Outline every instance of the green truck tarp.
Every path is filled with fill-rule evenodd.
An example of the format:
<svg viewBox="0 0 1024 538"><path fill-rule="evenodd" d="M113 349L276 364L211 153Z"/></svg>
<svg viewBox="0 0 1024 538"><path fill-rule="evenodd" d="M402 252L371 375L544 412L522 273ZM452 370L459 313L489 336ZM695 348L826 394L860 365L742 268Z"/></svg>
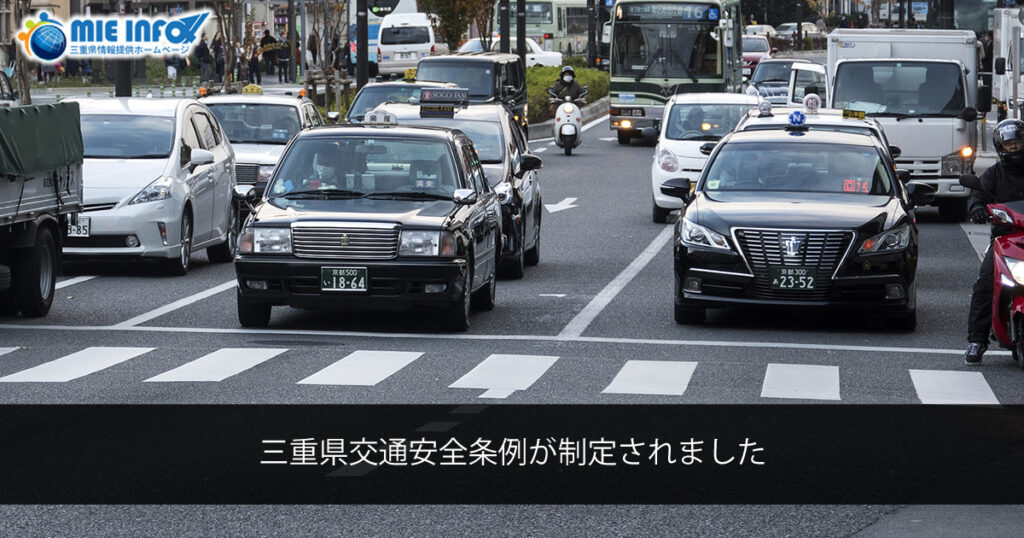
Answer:
<svg viewBox="0 0 1024 538"><path fill-rule="evenodd" d="M53 104L12 107L0 107L0 175L27 175L80 163L83 159L83 146L80 124L80 111L77 103L57 103Z"/></svg>

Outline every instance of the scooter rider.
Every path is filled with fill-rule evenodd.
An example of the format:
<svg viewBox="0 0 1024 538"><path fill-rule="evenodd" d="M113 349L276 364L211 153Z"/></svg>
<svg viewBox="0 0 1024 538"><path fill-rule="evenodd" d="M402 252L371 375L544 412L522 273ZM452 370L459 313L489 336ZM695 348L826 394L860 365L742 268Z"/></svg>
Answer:
<svg viewBox="0 0 1024 538"><path fill-rule="evenodd" d="M968 201L971 221L978 224L990 221L986 208L987 204L1024 200L1024 121L1007 119L998 124L993 135L993 142L999 159L997 163L985 171L979 179L983 190L973 190ZM969 344L965 357L965 363L975 365L980 363L987 346L992 320L993 277L994 271L993 253L991 247L985 253L972 294L968 326L968 338Z"/></svg>
<svg viewBox="0 0 1024 538"><path fill-rule="evenodd" d="M558 96L558 99L563 101L567 95L573 101L577 101L584 90L575 80L575 74L574 69L570 66L566 66L561 69L560 78L548 90ZM559 101L552 101L550 108L553 114L559 103Z"/></svg>

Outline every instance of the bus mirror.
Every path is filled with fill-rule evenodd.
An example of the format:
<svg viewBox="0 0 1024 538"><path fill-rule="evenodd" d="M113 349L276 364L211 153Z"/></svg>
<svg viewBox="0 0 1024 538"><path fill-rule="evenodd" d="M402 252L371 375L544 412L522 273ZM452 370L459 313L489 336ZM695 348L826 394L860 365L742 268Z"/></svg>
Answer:
<svg viewBox="0 0 1024 538"><path fill-rule="evenodd" d="M603 24L602 30L602 34L601 39L603 43L608 44L611 42L611 27L610 22Z"/></svg>

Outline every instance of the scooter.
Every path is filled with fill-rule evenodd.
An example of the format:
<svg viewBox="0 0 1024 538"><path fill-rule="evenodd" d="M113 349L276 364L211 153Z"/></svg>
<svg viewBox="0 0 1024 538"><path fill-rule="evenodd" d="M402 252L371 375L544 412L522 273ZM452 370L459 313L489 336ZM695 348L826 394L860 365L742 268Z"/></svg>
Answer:
<svg viewBox="0 0 1024 538"><path fill-rule="evenodd" d="M548 92L551 97L549 104L559 103L555 112L554 135L554 140L557 146L562 148L567 156L571 155L573 149L581 144L582 138L582 114L579 106L585 103L585 98L589 91L585 86L583 91L577 99L573 100L568 96L562 99L549 87Z"/></svg>
<svg viewBox="0 0 1024 538"><path fill-rule="evenodd" d="M987 209L991 219L992 232L995 237L992 244L994 267L994 279L992 309L992 330L1001 347L1010 349L1013 357L1020 368L1024 370L1024 200L1005 203L989 204ZM960 176L960 185L974 189L981 189L980 181L973 175Z"/></svg>

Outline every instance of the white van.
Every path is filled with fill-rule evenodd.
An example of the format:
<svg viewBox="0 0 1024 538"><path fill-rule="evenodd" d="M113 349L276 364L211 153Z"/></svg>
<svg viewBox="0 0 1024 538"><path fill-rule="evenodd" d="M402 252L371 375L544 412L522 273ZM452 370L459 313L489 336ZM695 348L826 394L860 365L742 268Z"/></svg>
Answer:
<svg viewBox="0 0 1024 538"><path fill-rule="evenodd" d="M434 32L428 16L423 13L413 13L409 14L392 14L384 17L380 26L378 52L380 74L389 74L404 73L407 69L415 68L420 58L426 57L435 52L444 53L448 52L447 45L436 43Z"/></svg>

